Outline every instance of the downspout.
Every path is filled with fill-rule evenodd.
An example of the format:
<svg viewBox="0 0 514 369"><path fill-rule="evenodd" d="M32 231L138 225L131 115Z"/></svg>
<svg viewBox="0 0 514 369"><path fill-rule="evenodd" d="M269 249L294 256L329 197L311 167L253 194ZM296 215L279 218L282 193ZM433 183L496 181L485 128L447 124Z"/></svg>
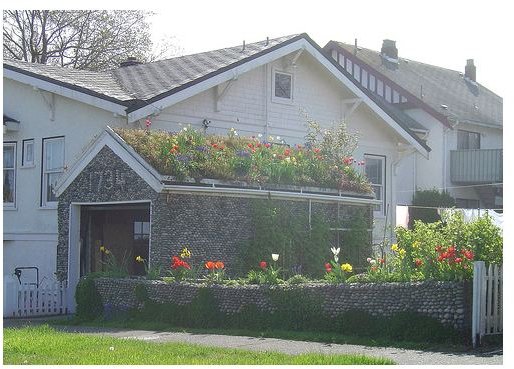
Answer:
<svg viewBox="0 0 514 369"><path fill-rule="evenodd" d="M397 203L396 182L397 184L396 178L398 174L398 167L401 161L413 154L417 151L414 147L409 150L404 151L398 153L398 158L391 163L391 174L392 172L391 181L391 188L393 189L391 192L391 206L389 210L391 215L390 216L390 222L391 226L390 235L390 239L393 240L394 234L393 230L394 228L393 224L396 225L396 209ZM387 227L387 224L384 225Z"/></svg>
<svg viewBox="0 0 514 369"><path fill-rule="evenodd" d="M447 176L448 166L449 155L448 144L448 132L452 131L459 123L459 121L455 119L455 123L449 127L447 127L443 128L443 162L442 185L443 191L447 192L447 182L448 174ZM450 120L448 120L450 124L451 124Z"/></svg>

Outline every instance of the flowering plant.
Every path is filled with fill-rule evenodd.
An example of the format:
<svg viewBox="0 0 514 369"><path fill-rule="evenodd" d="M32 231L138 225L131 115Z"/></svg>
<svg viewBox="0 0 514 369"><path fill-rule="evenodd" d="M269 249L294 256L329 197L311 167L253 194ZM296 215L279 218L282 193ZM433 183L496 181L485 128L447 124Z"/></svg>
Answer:
<svg viewBox="0 0 514 369"><path fill-rule="evenodd" d="M221 261L207 261L204 265L208 272L206 279L208 283L218 283L223 281L225 276L225 266L223 262Z"/></svg>
<svg viewBox="0 0 514 369"><path fill-rule="evenodd" d="M331 247L331 250L333 254L334 260L331 261L324 264L325 270L325 274L324 279L331 283L342 283L346 281L348 275L353 272L353 267L348 263L344 263L340 264L338 263L339 259L340 248Z"/></svg>
<svg viewBox="0 0 514 369"><path fill-rule="evenodd" d="M185 248L181 250L180 256L172 256L171 267L170 273L176 281L180 281L188 277L191 271L191 267L189 263L183 260L191 257L191 253Z"/></svg>
<svg viewBox="0 0 514 369"><path fill-rule="evenodd" d="M103 245L102 244L99 248L101 260L100 261L102 265L102 271L112 276L116 276L120 277L128 275L128 261L125 253L122 258L119 262L114 254L114 253Z"/></svg>
<svg viewBox="0 0 514 369"><path fill-rule="evenodd" d="M273 266L279 259L279 254L272 254L272 258L273 264L265 261L264 260L259 263L260 270L256 271L251 270L248 274L248 279L249 283L266 284L271 284L275 285L283 282L280 276L281 269Z"/></svg>
<svg viewBox="0 0 514 369"><path fill-rule="evenodd" d="M147 260L142 257L139 255L135 257L135 261L138 263L142 263L144 267L145 271L146 277L149 280L155 280L159 279L161 273L161 269L162 269L160 266L156 268L150 268L148 265Z"/></svg>

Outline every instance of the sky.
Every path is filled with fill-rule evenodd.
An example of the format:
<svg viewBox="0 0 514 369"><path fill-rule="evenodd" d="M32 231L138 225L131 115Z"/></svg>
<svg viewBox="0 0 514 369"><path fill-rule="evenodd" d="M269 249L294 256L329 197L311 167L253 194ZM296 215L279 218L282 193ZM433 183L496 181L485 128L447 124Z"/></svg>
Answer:
<svg viewBox="0 0 514 369"><path fill-rule="evenodd" d="M154 42L163 37L171 37L184 55L242 44L243 40L247 43L293 34L305 32L322 47L331 39L353 44L356 37L360 46L380 51L383 38L395 40L401 57L463 72L467 59L473 59L477 68L477 81L501 96L507 91L507 83L503 71L507 63L504 59L507 37L507 25L502 21L507 11L503 1L442 1L436 0L428 2L393 0L372 1L368 0L352 1L273 1L265 0L249 2L228 0L210 1L191 0L186 2L174 2L173 7L153 8L156 13L151 19Z"/></svg>

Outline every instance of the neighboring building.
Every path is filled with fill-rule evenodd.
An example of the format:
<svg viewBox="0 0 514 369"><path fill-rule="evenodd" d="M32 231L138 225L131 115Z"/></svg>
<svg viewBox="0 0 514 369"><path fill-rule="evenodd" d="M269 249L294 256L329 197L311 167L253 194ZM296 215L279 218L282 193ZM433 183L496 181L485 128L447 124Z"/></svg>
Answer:
<svg viewBox="0 0 514 369"><path fill-rule="evenodd" d="M403 154L412 150L427 158L430 147L412 132L409 125L416 124L403 113L366 94L361 86L356 84L338 64L324 54L322 49L305 34L291 36L145 64L130 60L118 69L105 72L89 72L4 59L4 275L11 275L16 266L38 266L41 278L51 278L56 269L58 233L57 198L54 191L58 178L87 151L93 141L107 126L143 128L148 124L153 129L177 131L185 125L211 133L225 134L233 127L242 135L280 136L287 144L305 143L307 115L326 127L345 120L351 132L359 132L360 141L354 158L366 161L366 170L372 181L374 190L381 201L375 210L376 240L382 240L386 224L394 224L394 213L387 210L396 204L394 189L397 185L396 167ZM32 278L29 271L23 271L25 280ZM139 229L143 230L146 220L141 220Z"/></svg>
<svg viewBox="0 0 514 369"><path fill-rule="evenodd" d="M345 43L330 41L324 48L353 78L353 80L374 95L413 118L420 126L411 128L432 148L428 160L417 153L404 157L399 165L397 193L398 204L410 204L415 189L432 189L447 190L457 200L457 207L502 209L503 155L502 147L503 129L503 99L477 82L476 67L472 59L468 60L463 73L399 57L395 41L385 39L380 52Z"/></svg>

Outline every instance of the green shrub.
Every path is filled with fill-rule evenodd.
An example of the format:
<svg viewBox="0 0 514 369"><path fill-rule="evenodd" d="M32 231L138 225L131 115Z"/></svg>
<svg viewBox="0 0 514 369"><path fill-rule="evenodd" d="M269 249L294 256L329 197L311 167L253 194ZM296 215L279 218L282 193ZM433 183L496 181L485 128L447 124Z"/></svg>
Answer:
<svg viewBox="0 0 514 369"><path fill-rule="evenodd" d="M80 320L92 320L102 315L103 311L103 306L100 294L97 290L94 281L96 275L88 275L80 280L76 287L75 298L77 306L76 309L76 318Z"/></svg>
<svg viewBox="0 0 514 369"><path fill-rule="evenodd" d="M412 201L413 207L409 209L409 228L413 227L416 220L422 221L426 223L430 223L440 221L441 219L436 209L421 208L424 207L428 207L432 208L434 207L451 208L456 206L455 200L447 191L440 192L435 189L432 190L419 190L414 193ZM420 206L420 208L416 208L415 206Z"/></svg>
<svg viewBox="0 0 514 369"><path fill-rule="evenodd" d="M300 274L297 274L292 276L284 283L286 283L290 285L296 285L310 282L310 280L306 277Z"/></svg>

